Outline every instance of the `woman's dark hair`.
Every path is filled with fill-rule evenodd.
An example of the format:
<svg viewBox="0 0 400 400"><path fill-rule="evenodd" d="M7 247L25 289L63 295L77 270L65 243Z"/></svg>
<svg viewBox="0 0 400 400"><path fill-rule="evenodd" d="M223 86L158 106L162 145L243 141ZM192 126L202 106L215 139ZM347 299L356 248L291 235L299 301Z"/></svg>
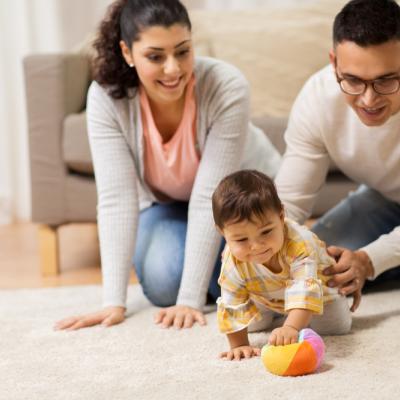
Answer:
<svg viewBox="0 0 400 400"><path fill-rule="evenodd" d="M333 29L333 41L335 46L344 41L351 41L362 47L382 44L391 40L400 40L400 6L393 0L352 0L344 6L335 19Z"/></svg>
<svg viewBox="0 0 400 400"><path fill-rule="evenodd" d="M97 54L93 61L94 79L101 85L108 86L110 95L114 98L119 99L127 96L129 88L138 86L139 82L135 69L128 66L122 55L119 42L123 40L130 49L133 42L140 38L140 34L143 30L152 26L162 26L167 28L175 24L181 24L191 30L191 23L186 9L179 0L118 0L110 5L105 19L101 22L98 36L93 44Z"/></svg>
<svg viewBox="0 0 400 400"><path fill-rule="evenodd" d="M253 216L263 217L266 211L272 211L278 213L283 212L283 207L276 190L274 183L267 175L255 170L242 170L227 176L220 182L212 196L212 207L215 224L222 230L227 222L240 222L246 220L252 220Z"/></svg>

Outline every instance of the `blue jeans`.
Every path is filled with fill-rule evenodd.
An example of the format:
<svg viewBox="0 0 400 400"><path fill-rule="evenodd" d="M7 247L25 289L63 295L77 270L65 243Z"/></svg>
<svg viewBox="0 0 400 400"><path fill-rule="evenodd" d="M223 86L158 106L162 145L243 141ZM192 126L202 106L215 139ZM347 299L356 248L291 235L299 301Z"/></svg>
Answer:
<svg viewBox="0 0 400 400"><path fill-rule="evenodd" d="M378 192L362 184L355 192L350 193L348 197L340 202L340 203L321 217L311 229L328 245L332 245L339 246L354 250L364 246L376 240L379 236L391 232L395 227L400 225L400 204L389 200L384 197ZM396 268L381 274L381 280L400 278L400 269Z"/></svg>
<svg viewBox="0 0 400 400"><path fill-rule="evenodd" d="M174 202L166 204L154 204L140 213L139 218L136 247L133 261L138 279L142 286L145 295L156 306L164 307L176 304L177 297L183 270L187 225L188 203L184 202ZM219 251L208 291L210 300L214 301L220 296L220 290L217 282L221 267L221 258ZM222 253L224 243L220 246Z"/></svg>

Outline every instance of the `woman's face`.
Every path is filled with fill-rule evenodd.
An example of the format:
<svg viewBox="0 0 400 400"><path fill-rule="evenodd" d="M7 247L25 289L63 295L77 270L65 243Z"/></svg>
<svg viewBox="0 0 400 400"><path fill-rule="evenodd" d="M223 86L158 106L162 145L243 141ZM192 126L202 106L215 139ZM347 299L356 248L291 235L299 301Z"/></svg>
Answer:
<svg viewBox="0 0 400 400"><path fill-rule="evenodd" d="M133 43L131 49L128 49L122 41L121 46L124 57L128 64L134 64L141 83L150 99L154 102L161 105L171 104L180 100L184 94L186 86L193 72L194 57L190 30L185 26L181 24L174 24L168 28L161 26L153 26L148 28L141 32L138 40Z"/></svg>

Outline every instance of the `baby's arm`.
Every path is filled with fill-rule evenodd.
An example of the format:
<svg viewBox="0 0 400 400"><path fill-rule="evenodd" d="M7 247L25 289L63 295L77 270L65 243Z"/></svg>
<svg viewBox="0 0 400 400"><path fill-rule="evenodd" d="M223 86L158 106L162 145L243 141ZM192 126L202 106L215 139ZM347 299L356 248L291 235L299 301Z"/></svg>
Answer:
<svg viewBox="0 0 400 400"><path fill-rule="evenodd" d="M260 355L260 349L249 345L247 326L255 316L257 318L258 310L254 303L250 300L248 291L243 278L239 272L237 261L231 254L228 246L224 249L221 273L218 282L221 287L221 297L217 300L218 308L218 314L217 312L219 327L221 332L226 334L230 345L230 350L220 353L220 358L224 358L228 360L241 360L239 359Z"/></svg>
<svg viewBox="0 0 400 400"><path fill-rule="evenodd" d="M312 316L312 311L304 309L291 309L282 327L274 329L271 333L268 342L271 345L285 345L295 343L297 343L298 339L298 334L300 330L306 328L309 324L311 320Z"/></svg>
<svg viewBox="0 0 400 400"><path fill-rule="evenodd" d="M260 349L249 344L247 328L238 331L227 334L227 336L231 349L230 351L220 353L220 358L225 358L228 360L236 360L238 361L243 358L250 358L253 356L260 356Z"/></svg>
<svg viewBox="0 0 400 400"><path fill-rule="evenodd" d="M321 282L318 278L317 269L319 260L318 253L315 249L318 244L311 240L309 230L304 232L300 231L293 235L295 245L288 246L287 251L287 255L290 266L290 280L288 280L285 292L285 310L288 314L283 326L272 331L268 342L272 345L285 345L293 343L297 343L299 331L305 328L309 325L313 314L322 314L323 308L323 294Z"/></svg>

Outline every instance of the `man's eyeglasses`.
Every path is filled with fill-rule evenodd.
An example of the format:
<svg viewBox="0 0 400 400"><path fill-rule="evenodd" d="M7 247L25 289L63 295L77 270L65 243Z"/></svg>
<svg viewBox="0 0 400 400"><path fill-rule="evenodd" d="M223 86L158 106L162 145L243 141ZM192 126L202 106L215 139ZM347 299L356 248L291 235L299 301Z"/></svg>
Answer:
<svg viewBox="0 0 400 400"><path fill-rule="evenodd" d="M372 80L363 80L359 78L354 77L350 77L342 78L336 72L337 81L339 84L342 91L347 94L352 95L362 95L366 90L369 85L371 85L373 89L377 94L382 95L388 95L393 94L399 91L400 87L400 76L384 78L380 78Z"/></svg>

